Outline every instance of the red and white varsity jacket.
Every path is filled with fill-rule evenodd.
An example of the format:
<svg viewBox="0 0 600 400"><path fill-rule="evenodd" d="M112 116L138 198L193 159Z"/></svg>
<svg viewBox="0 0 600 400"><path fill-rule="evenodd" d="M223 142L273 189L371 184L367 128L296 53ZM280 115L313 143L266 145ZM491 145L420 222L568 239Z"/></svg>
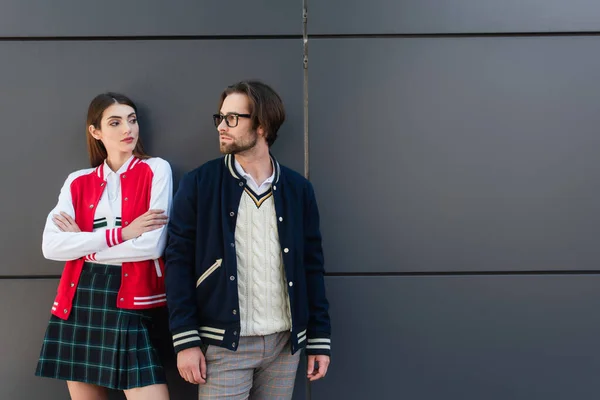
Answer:
<svg viewBox="0 0 600 400"><path fill-rule="evenodd" d="M158 158L141 160L133 156L115 173L104 163L96 168L77 171L69 175L62 189L57 206L48 215L44 231L42 248L45 258L60 261L66 261L52 309L52 314L62 319L68 319L84 261L121 265L121 283L116 306L125 309L144 309L167 305L164 284L164 264L162 256L166 243L166 227L145 233L134 239L123 241L121 229L150 209L162 209L169 215L172 198L172 175L170 165L165 160ZM61 232L52 220L52 215L65 212L74 218L81 232ZM98 214L104 215L104 218L97 218Z"/></svg>

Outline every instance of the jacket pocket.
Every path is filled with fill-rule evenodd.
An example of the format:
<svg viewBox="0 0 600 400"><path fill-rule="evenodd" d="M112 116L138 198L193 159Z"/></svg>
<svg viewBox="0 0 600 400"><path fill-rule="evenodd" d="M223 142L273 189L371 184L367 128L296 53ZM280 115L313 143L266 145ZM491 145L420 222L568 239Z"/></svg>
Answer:
<svg viewBox="0 0 600 400"><path fill-rule="evenodd" d="M162 274L159 261L160 260L157 259L153 260L157 275L159 278L162 277Z"/></svg>
<svg viewBox="0 0 600 400"><path fill-rule="evenodd" d="M221 266L222 262L222 259L217 259L215 263L204 272L197 281L196 286L196 288L206 279L217 269Z"/></svg>

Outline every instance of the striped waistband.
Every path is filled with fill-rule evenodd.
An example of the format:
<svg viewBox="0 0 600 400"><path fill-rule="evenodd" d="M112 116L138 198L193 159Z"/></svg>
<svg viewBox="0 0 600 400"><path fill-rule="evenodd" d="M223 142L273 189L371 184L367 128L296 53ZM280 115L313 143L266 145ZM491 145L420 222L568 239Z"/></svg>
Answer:
<svg viewBox="0 0 600 400"><path fill-rule="evenodd" d="M117 265L103 264L87 262L84 262L82 272L96 274L117 275L121 275L121 266Z"/></svg>

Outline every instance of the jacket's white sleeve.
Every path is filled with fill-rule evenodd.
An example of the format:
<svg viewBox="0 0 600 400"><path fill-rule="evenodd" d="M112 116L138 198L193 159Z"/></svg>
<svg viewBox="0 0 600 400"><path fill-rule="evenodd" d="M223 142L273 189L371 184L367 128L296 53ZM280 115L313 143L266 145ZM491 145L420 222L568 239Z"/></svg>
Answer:
<svg viewBox="0 0 600 400"><path fill-rule="evenodd" d="M90 232L62 232L52 220L53 215L65 212L73 218L75 218L75 212L70 191L71 183L78 177L90 171L82 170L70 174L63 186L60 193L57 204L52 211L48 215L43 233L42 244L42 251L45 258L57 261L65 261L78 259L91 253L100 251L109 248L106 231Z"/></svg>
<svg viewBox="0 0 600 400"><path fill-rule="evenodd" d="M110 264L157 259L162 255L166 245L167 231L166 226L144 233L140 236L117 245L98 252L90 256L94 261ZM153 171L153 176L150 203L150 209L159 209L164 210L168 217L170 213L170 209L172 201L172 194L173 188L171 167L167 161L159 158L152 158L147 161Z"/></svg>

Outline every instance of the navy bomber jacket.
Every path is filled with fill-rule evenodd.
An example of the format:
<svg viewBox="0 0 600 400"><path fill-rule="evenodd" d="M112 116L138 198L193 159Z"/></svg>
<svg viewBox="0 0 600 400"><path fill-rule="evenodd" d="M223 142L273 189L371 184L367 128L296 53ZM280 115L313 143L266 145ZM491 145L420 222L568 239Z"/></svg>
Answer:
<svg viewBox="0 0 600 400"><path fill-rule="evenodd" d="M235 239L236 218L241 197L246 186L246 181L235 168L233 154L210 161L183 176L175 196L168 226L169 239L165 254L165 280L171 331L176 352L203 344L215 345L235 351L239 340L240 326ZM290 169L280 165L272 158L276 170L272 187L280 242L292 317L291 342L292 354L305 346L308 355L330 355L330 321L324 281L324 263L319 225L319 214L312 185L307 179Z"/></svg>

